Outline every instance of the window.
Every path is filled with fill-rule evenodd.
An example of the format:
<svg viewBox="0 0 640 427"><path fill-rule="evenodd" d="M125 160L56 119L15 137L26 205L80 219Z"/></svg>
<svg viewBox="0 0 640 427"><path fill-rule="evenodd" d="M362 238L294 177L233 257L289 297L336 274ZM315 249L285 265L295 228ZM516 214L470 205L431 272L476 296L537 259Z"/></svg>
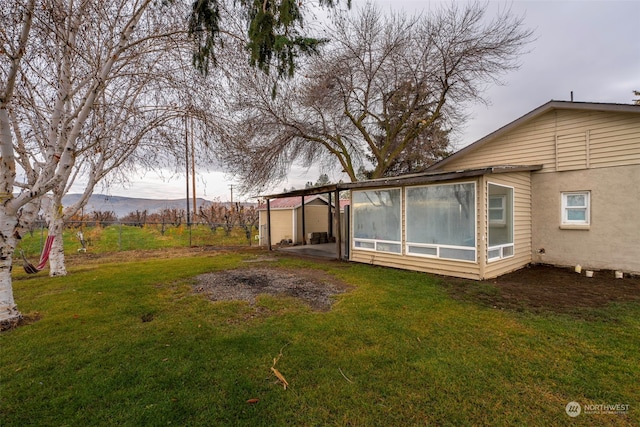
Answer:
<svg viewBox="0 0 640 427"><path fill-rule="evenodd" d="M401 253L401 189L385 189L382 190L352 191L353 205L353 241L354 249L368 250L382 252Z"/></svg>
<svg viewBox="0 0 640 427"><path fill-rule="evenodd" d="M405 192L406 202L406 252L410 255L476 262L476 208L475 187L474 183L451 184L408 187Z"/></svg>
<svg viewBox="0 0 640 427"><path fill-rule="evenodd" d="M506 215L505 211L506 207L506 197L503 195L489 195L489 207L488 216L490 224L495 224L506 225Z"/></svg>
<svg viewBox="0 0 640 427"><path fill-rule="evenodd" d="M580 225L585 226L590 224L590 191L583 191L579 192L562 192L562 225Z"/></svg>
<svg viewBox="0 0 640 427"><path fill-rule="evenodd" d="M513 192L513 188L495 184L489 183L488 188L488 250L487 255L488 261L494 261L514 256L514 249Z"/></svg>

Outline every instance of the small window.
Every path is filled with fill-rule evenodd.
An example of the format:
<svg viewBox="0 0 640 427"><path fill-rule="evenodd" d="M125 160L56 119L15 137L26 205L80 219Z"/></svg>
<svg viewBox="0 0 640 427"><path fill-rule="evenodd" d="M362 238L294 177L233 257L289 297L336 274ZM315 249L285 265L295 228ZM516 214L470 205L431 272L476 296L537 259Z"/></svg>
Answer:
<svg viewBox="0 0 640 427"><path fill-rule="evenodd" d="M488 238L487 258L489 262L495 261L514 256L514 219L513 210L514 188L492 183L488 183Z"/></svg>
<svg viewBox="0 0 640 427"><path fill-rule="evenodd" d="M489 196L489 208L488 212L490 224L506 225L506 216L505 212L506 204L506 195L500 195L496 196Z"/></svg>
<svg viewBox="0 0 640 427"><path fill-rule="evenodd" d="M590 191L585 191L583 192L566 192L562 193L562 224L567 225L590 225Z"/></svg>

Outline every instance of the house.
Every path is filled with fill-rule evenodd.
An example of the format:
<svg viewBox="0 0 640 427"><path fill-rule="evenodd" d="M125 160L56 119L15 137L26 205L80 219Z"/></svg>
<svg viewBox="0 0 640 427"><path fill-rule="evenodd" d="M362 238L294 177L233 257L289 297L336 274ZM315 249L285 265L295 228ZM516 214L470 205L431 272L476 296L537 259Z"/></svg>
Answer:
<svg viewBox="0 0 640 427"><path fill-rule="evenodd" d="M277 198L270 202L268 208L266 202L258 207L259 217L259 237L260 245L268 245L268 216L270 219L271 243L286 241L292 244L305 244L310 242L309 235L313 233L327 233L330 237L332 224L333 206L325 195L316 194L307 197L301 196L294 196ZM304 201L304 211L301 207Z"/></svg>
<svg viewBox="0 0 640 427"><path fill-rule="evenodd" d="M561 266L581 265L593 269L611 269L640 274L640 106L630 105L550 101L434 165L422 174L344 184L340 189L351 189L351 244L349 260L473 279L489 279L523 267L530 263L546 263Z"/></svg>

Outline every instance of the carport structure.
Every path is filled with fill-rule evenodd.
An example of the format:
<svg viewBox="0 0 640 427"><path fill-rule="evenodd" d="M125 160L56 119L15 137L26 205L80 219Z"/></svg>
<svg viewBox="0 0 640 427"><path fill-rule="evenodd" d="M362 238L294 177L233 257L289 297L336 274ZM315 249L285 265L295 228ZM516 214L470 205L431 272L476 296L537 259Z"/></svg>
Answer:
<svg viewBox="0 0 640 427"><path fill-rule="evenodd" d="M267 225L267 245L269 250L273 250L272 233L272 219L271 200L276 199L294 197L301 197L302 212L301 222L302 230L302 244L306 246L309 242L307 240L305 214L305 197L310 197L316 195L324 195L328 201L327 216L327 233L329 238L335 238L336 258L343 259L342 243L346 236L342 236L341 226L340 199L340 191L346 190L343 184L332 184L323 186L291 191L283 193L267 195L263 196L266 203Z"/></svg>

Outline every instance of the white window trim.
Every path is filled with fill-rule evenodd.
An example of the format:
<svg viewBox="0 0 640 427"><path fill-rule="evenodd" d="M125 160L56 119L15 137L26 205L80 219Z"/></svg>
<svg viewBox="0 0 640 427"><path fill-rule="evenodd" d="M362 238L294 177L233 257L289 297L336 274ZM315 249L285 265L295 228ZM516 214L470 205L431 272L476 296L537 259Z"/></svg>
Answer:
<svg viewBox="0 0 640 427"><path fill-rule="evenodd" d="M568 191L566 192L561 192L561 228L568 229L588 229L590 226L590 220L591 202L590 191ZM572 195L581 195L585 196L586 203L584 207L571 207L567 206L567 198ZM570 209L585 209L585 220L569 220L567 215Z"/></svg>
<svg viewBox="0 0 640 427"><path fill-rule="evenodd" d="M477 248L469 246L460 246L437 244L406 243L405 248L407 256L411 256L447 260L459 262L473 263L477 263ZM469 251L469 252L473 251L474 255L474 260L467 260L455 258L447 258L440 256L441 249L455 249ZM411 247L419 247L436 249L436 255L422 254L413 252L409 252Z"/></svg>
<svg viewBox="0 0 640 427"><path fill-rule="evenodd" d="M487 256L488 262L511 258L515 256L515 247L514 243L508 243L510 244L505 244L493 246L487 248ZM495 250L499 250L499 255L496 257L489 257L489 253ZM512 248L512 254L504 256L504 250L507 248Z"/></svg>
<svg viewBox="0 0 640 427"><path fill-rule="evenodd" d="M399 190L400 196L399 207L400 205L400 213L399 217L400 219L398 227L399 227L401 239L397 241L389 240L360 238L351 236L351 251L363 251L385 253L398 255L402 255L402 237L403 233L402 220L402 214L404 199L404 193L401 187L391 187L389 188L383 188L359 190L353 190L353 193L357 192L378 191L382 191ZM379 250L377 249L378 243L376 242L392 244L396 244L400 246L400 251L396 252ZM356 247L356 242L366 242L374 244L375 249ZM353 235L355 216L355 211L352 206L350 216L351 228L351 232ZM352 193L351 201L353 202L353 195Z"/></svg>
<svg viewBox="0 0 640 427"><path fill-rule="evenodd" d="M402 243L398 241L382 240L377 239L373 239L353 238L353 250L360 250L364 251L375 252L388 253L398 255L402 255ZM378 249L378 244L391 244L399 246L400 251L396 252ZM357 242L372 243L374 246L374 248L357 247L356 244Z"/></svg>
<svg viewBox="0 0 640 427"><path fill-rule="evenodd" d="M406 241L404 247L406 256L421 257L426 258L448 260L457 262L474 263L478 263L478 249L477 226L478 217L477 213L478 205L478 197L479 197L477 189L478 185L475 181L463 181L465 182L442 183L436 183L425 185L409 186L404 188L403 197L403 201L407 201L406 193L409 189L414 188L436 186L464 184L473 184L475 198L474 201L474 232L475 246L458 246L439 244L430 244L415 242ZM474 251L474 261L451 258L446 258L440 257L440 248L460 249ZM409 249L412 246L417 247L436 248L437 252L437 256L425 254L410 253ZM408 212L406 204L404 206L404 221L405 227L403 231L406 237L407 212Z"/></svg>
<svg viewBox="0 0 640 427"><path fill-rule="evenodd" d="M512 230L512 238L513 242L494 246L488 246L489 239L487 238L487 262L491 262L511 258L515 256L515 187L504 185L493 182L487 182L487 200L490 198L489 193L489 186L492 185L511 189L512 194L511 201L511 212L512 216L511 220ZM504 221L498 223L489 220L489 204L487 201L487 219L490 224L497 224L507 226L506 217L506 196L502 195L492 197L502 197L505 203L503 203L503 207L505 214L503 217ZM489 252L499 249L500 253L498 257L489 257ZM507 248L512 248L512 254L505 256L503 251ZM487 236L489 232L489 227L487 227Z"/></svg>

